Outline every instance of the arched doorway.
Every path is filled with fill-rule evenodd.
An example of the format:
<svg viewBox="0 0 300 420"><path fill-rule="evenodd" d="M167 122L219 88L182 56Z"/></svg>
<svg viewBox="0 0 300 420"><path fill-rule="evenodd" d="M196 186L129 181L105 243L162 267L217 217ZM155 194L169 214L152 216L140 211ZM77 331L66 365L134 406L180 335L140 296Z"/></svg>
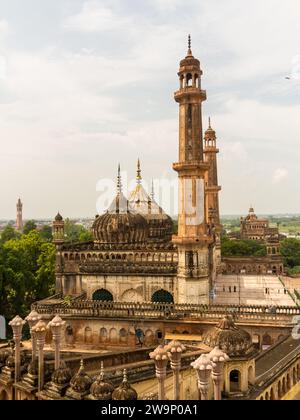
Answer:
<svg viewBox="0 0 300 420"><path fill-rule="evenodd" d="M127 343L128 339L128 333L125 329L121 329L119 333L119 337L120 343L125 344Z"/></svg>
<svg viewBox="0 0 300 420"><path fill-rule="evenodd" d="M4 390L2 390L0 394L0 400L5 400L3 401L9 400L7 392Z"/></svg>
<svg viewBox="0 0 300 420"><path fill-rule="evenodd" d="M153 294L152 298L152 302L157 303L165 303L169 304L174 303L174 299L171 293L170 293L165 290L161 289Z"/></svg>
<svg viewBox="0 0 300 420"><path fill-rule="evenodd" d="M262 343L262 350L265 350L272 346L272 339L270 335L266 334L263 336Z"/></svg>
<svg viewBox="0 0 300 420"><path fill-rule="evenodd" d="M112 302L113 302L113 296L108 290L104 289L100 289L100 290L95 291L93 295L93 300L95 301Z"/></svg>
<svg viewBox="0 0 300 420"><path fill-rule="evenodd" d="M234 393L236 392L240 392L241 390L241 375L240 371L236 370L232 370L230 374L230 392Z"/></svg>
<svg viewBox="0 0 300 420"><path fill-rule="evenodd" d="M250 385L254 385L255 381L255 377L254 370L253 366L250 366L248 370L248 381Z"/></svg>

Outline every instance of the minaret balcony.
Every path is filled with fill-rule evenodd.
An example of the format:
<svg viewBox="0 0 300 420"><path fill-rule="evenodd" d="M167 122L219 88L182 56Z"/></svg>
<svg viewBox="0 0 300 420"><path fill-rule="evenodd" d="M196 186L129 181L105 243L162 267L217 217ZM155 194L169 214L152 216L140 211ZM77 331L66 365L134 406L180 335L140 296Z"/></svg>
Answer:
<svg viewBox="0 0 300 420"><path fill-rule="evenodd" d="M207 94L205 90L202 90L197 87L191 86L187 86L175 92L174 97L176 102L181 102L184 100L191 98L196 99L202 101L206 101L207 98Z"/></svg>
<svg viewBox="0 0 300 420"><path fill-rule="evenodd" d="M181 175L184 176L200 176L200 177L208 171L210 167L210 163L203 161L198 160L200 161L187 161L176 163L173 164L173 169Z"/></svg>

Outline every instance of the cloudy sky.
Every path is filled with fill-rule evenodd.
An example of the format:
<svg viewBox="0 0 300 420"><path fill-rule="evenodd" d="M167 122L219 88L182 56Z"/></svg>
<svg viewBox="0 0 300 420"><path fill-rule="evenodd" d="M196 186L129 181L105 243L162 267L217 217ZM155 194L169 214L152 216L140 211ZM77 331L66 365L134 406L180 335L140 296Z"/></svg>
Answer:
<svg viewBox="0 0 300 420"><path fill-rule="evenodd" d="M24 217L29 218L52 217L59 209L64 216L94 216L99 195L96 189L97 182L103 178L114 179L119 161L129 177L134 177L137 157L141 158L145 181L154 178L176 179L170 165L177 160L178 138L178 109L172 96L178 85L177 74L179 60L185 56L188 32L192 34L194 55L199 58L204 72L202 86L207 90L208 100L204 105L204 122L211 115L221 152L219 158L219 174L222 187L221 208L223 214L246 213L251 203L259 213L300 212L299 180L300 176L300 24L300 3L296 0L253 0L249 2L237 0L78 0L0 0L0 218L14 218L16 200L20 196L24 202Z"/></svg>

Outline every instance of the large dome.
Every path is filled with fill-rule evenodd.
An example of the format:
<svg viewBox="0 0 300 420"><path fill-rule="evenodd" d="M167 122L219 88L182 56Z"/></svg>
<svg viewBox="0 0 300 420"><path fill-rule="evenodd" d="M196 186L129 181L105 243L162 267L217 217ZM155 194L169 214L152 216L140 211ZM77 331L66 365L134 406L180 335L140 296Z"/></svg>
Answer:
<svg viewBox="0 0 300 420"><path fill-rule="evenodd" d="M223 351L230 357L244 357L248 356L254 352L254 348L252 342L251 336L246 331L241 329L236 326L231 316L226 316L217 326L208 331L204 337L203 342L207 345L212 348L219 347Z"/></svg>
<svg viewBox="0 0 300 420"><path fill-rule="evenodd" d="M97 216L92 228L95 241L99 243L112 244L124 244L145 243L147 240L149 231L147 222L143 216L132 211L127 200L122 193L119 193L107 212L101 216Z"/></svg>

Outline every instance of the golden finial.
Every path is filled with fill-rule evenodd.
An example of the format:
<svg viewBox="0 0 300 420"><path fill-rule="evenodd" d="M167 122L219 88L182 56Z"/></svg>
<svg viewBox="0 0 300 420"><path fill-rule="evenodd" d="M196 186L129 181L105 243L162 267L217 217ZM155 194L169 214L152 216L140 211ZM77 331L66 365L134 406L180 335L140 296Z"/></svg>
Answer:
<svg viewBox="0 0 300 420"><path fill-rule="evenodd" d="M122 186L121 173L121 168L119 163L118 168L117 184L117 193L118 195L121 194L122 190Z"/></svg>
<svg viewBox="0 0 300 420"><path fill-rule="evenodd" d="M138 159L137 168L137 184L140 185L141 185L142 182L141 169L140 159Z"/></svg>
<svg viewBox="0 0 300 420"><path fill-rule="evenodd" d="M211 117L209 117L209 129L211 129Z"/></svg>

